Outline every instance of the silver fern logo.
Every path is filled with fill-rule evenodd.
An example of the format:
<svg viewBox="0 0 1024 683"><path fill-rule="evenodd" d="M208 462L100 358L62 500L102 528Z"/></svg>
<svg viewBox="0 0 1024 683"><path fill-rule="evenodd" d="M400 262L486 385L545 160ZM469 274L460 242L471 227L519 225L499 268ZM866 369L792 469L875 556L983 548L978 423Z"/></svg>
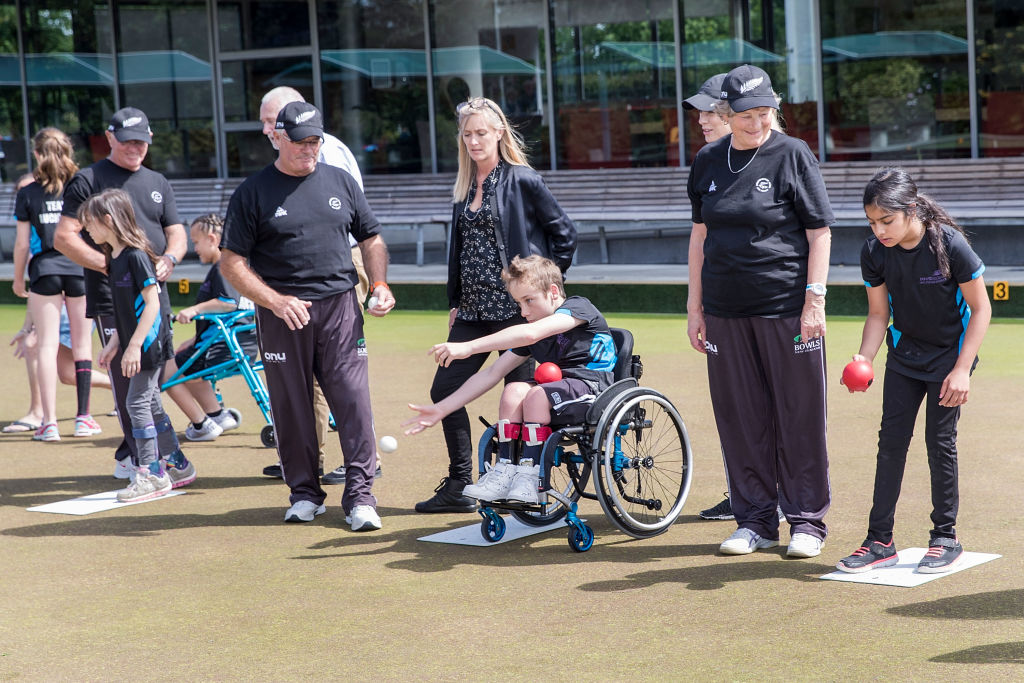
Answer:
<svg viewBox="0 0 1024 683"><path fill-rule="evenodd" d="M747 81L742 84L740 88L740 93L744 94L760 86L765 78L762 77L758 77Z"/></svg>
<svg viewBox="0 0 1024 683"><path fill-rule="evenodd" d="M295 118L295 123L300 124L305 122L314 117L316 113L313 109L312 110L298 114Z"/></svg>

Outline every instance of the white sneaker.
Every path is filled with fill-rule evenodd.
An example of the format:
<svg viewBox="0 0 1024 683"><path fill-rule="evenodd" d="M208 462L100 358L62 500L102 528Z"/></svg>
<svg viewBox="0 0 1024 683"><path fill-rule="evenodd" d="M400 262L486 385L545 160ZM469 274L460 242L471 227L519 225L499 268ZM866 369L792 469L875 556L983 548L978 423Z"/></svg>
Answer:
<svg viewBox="0 0 1024 683"><path fill-rule="evenodd" d="M148 467L139 468L133 481L124 489L117 493L116 498L118 502L140 502L163 496L172 490L172 483L166 472L161 475L153 474Z"/></svg>
<svg viewBox="0 0 1024 683"><path fill-rule="evenodd" d="M129 480L133 478L134 468L132 465L130 456L122 460L116 460L113 476L117 479Z"/></svg>
<svg viewBox="0 0 1024 683"><path fill-rule="evenodd" d="M288 510L285 515L285 522L308 522L313 521L314 517L325 513L326 509L324 504L318 505L311 501L307 500L300 500L293 504Z"/></svg>
<svg viewBox="0 0 1024 683"><path fill-rule="evenodd" d="M225 409L221 411L220 415L211 418L224 432L235 429L239 426L239 423L231 412Z"/></svg>
<svg viewBox="0 0 1024 683"><path fill-rule="evenodd" d="M209 417L206 417L198 430L191 422L185 429L185 435L188 440L193 441L211 441L217 438L222 433L223 429L219 424Z"/></svg>
<svg viewBox="0 0 1024 683"><path fill-rule="evenodd" d="M346 523L350 524L351 530L355 532L362 531L378 530L382 528L381 520L374 507L370 505L356 505L346 517Z"/></svg>
<svg viewBox="0 0 1024 683"><path fill-rule="evenodd" d="M733 534L720 545L720 553L728 555L740 555L752 553L754 550L774 547L779 545L777 540L766 539L749 529L740 527Z"/></svg>
<svg viewBox="0 0 1024 683"><path fill-rule="evenodd" d="M792 537L787 549L787 556L797 558L811 558L819 555L823 546L824 541L812 535L805 533L794 533Z"/></svg>
<svg viewBox="0 0 1024 683"><path fill-rule="evenodd" d="M516 468L517 472L506 495L508 500L535 504L539 504L538 490L539 486L539 465L521 464Z"/></svg>
<svg viewBox="0 0 1024 683"><path fill-rule="evenodd" d="M477 483L467 485L463 490L463 495L485 501L493 501L505 498L511 487L513 479L518 469L507 460L501 460L494 467L481 476Z"/></svg>

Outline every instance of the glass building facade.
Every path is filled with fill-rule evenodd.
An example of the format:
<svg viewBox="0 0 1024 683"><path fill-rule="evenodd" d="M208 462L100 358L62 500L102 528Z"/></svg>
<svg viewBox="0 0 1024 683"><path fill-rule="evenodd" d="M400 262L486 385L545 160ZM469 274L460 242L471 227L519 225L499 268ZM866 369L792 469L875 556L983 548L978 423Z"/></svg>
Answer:
<svg viewBox="0 0 1024 683"><path fill-rule="evenodd" d="M107 155L104 126L117 107L133 105L147 111L155 136L147 164L173 178L245 176L273 159L258 122L259 99L271 87L290 84L324 109L328 130L347 141L366 174L447 172L456 169L455 105L471 95L485 95L500 103L527 140L533 165L544 170L687 165L702 142L695 116L678 104L710 76L745 62L765 68L780 94L788 133L803 139L826 161L988 157L1024 154L1024 4L1017 0L624 0L608 3L589 0L11 0L0 5L0 181L9 182L29 169L29 139L37 129L52 124L71 134L82 165Z"/></svg>

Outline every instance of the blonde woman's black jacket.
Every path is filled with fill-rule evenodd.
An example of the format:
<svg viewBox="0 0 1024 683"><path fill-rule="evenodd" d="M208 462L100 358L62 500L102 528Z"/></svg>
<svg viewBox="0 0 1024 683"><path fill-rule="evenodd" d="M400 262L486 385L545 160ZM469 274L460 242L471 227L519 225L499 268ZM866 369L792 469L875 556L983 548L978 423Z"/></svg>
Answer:
<svg viewBox="0 0 1024 683"><path fill-rule="evenodd" d="M497 230L497 243L503 266L507 265L515 256L541 255L554 261L564 273L568 269L577 245L577 228L548 189L539 173L529 167L502 163L491 204ZM460 299L460 260L461 242L458 229L458 217L472 197L468 195L467 200L453 204L447 289L450 307L457 307Z"/></svg>

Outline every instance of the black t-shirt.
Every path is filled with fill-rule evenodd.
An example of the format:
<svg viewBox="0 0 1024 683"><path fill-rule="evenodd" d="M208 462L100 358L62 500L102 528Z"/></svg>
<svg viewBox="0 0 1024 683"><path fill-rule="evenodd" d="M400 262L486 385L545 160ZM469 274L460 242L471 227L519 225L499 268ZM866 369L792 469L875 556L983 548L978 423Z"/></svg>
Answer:
<svg viewBox="0 0 1024 683"><path fill-rule="evenodd" d="M238 309L253 309L253 302L240 295L233 285L226 281L221 274L218 263L213 263L196 296L196 303L200 304L215 299L233 305ZM217 329L211 322L204 320L196 320L196 340L200 342L205 341L207 332L215 335Z"/></svg>
<svg viewBox="0 0 1024 683"><path fill-rule="evenodd" d="M553 362L561 368L563 377L568 377L587 380L595 384L596 392L605 389L613 382L613 373L617 360L617 352L607 324L603 316L589 300L580 296L569 296L553 315L567 315L585 322L568 331L539 341L529 346L512 349L515 354L522 356L532 356L537 363Z"/></svg>
<svg viewBox="0 0 1024 683"><path fill-rule="evenodd" d="M247 258L253 271L277 292L309 300L317 300L352 289L357 283L357 275L351 259L350 233L359 243L379 233L380 227L355 179L345 171L319 162L313 172L301 177L285 174L271 164L242 183L232 196L227 213L222 247Z"/></svg>
<svg viewBox="0 0 1024 683"><path fill-rule="evenodd" d="M18 191L16 198L15 215L17 220L28 222L36 237L32 242L30 249L32 256L29 266L29 279L33 284L41 277L53 275L70 276L83 276L83 269L54 248L54 236L62 208L62 196L48 194L38 182L33 182Z"/></svg>
<svg viewBox="0 0 1024 683"><path fill-rule="evenodd" d="M167 242L164 228L180 223L171 186L164 176L145 167L133 172L118 166L107 158L77 172L65 189L62 215L76 218L80 206L89 196L111 188L123 189L131 198L137 222L147 236L155 254L163 254L166 250ZM108 277L90 269L85 269L85 279L87 303L87 316L109 315L113 312ZM80 234L89 245L98 249L84 229Z"/></svg>
<svg viewBox="0 0 1024 683"><path fill-rule="evenodd" d="M160 311L142 345L141 369L146 370L158 367L174 355L170 320L171 310L167 292L157 280L152 262L144 252L127 246L117 257L112 259L109 268L115 323L118 335L120 348L124 350L138 326L138 321L144 307L141 291L147 286L156 285L159 291Z"/></svg>
<svg viewBox="0 0 1024 683"><path fill-rule="evenodd" d="M702 274L703 306L706 313L721 317L791 317L799 314L804 304L809 248L805 230L831 226L834 218L816 158L804 142L775 131L761 147L756 150L730 150L731 135L707 145L698 152L689 174L688 189L694 223L702 223L707 227ZM727 154L738 173L730 171Z"/></svg>
<svg viewBox="0 0 1024 683"><path fill-rule="evenodd" d="M951 278L944 277L939 270L936 258L925 236L918 245L908 250L898 246L887 248L873 236L868 238L861 252L862 276L867 287L887 286L892 320L886 336L888 350L886 368L923 381L943 381L957 361L971 313L958 285L980 277L986 268L960 232L943 225L943 238L949 259Z"/></svg>

